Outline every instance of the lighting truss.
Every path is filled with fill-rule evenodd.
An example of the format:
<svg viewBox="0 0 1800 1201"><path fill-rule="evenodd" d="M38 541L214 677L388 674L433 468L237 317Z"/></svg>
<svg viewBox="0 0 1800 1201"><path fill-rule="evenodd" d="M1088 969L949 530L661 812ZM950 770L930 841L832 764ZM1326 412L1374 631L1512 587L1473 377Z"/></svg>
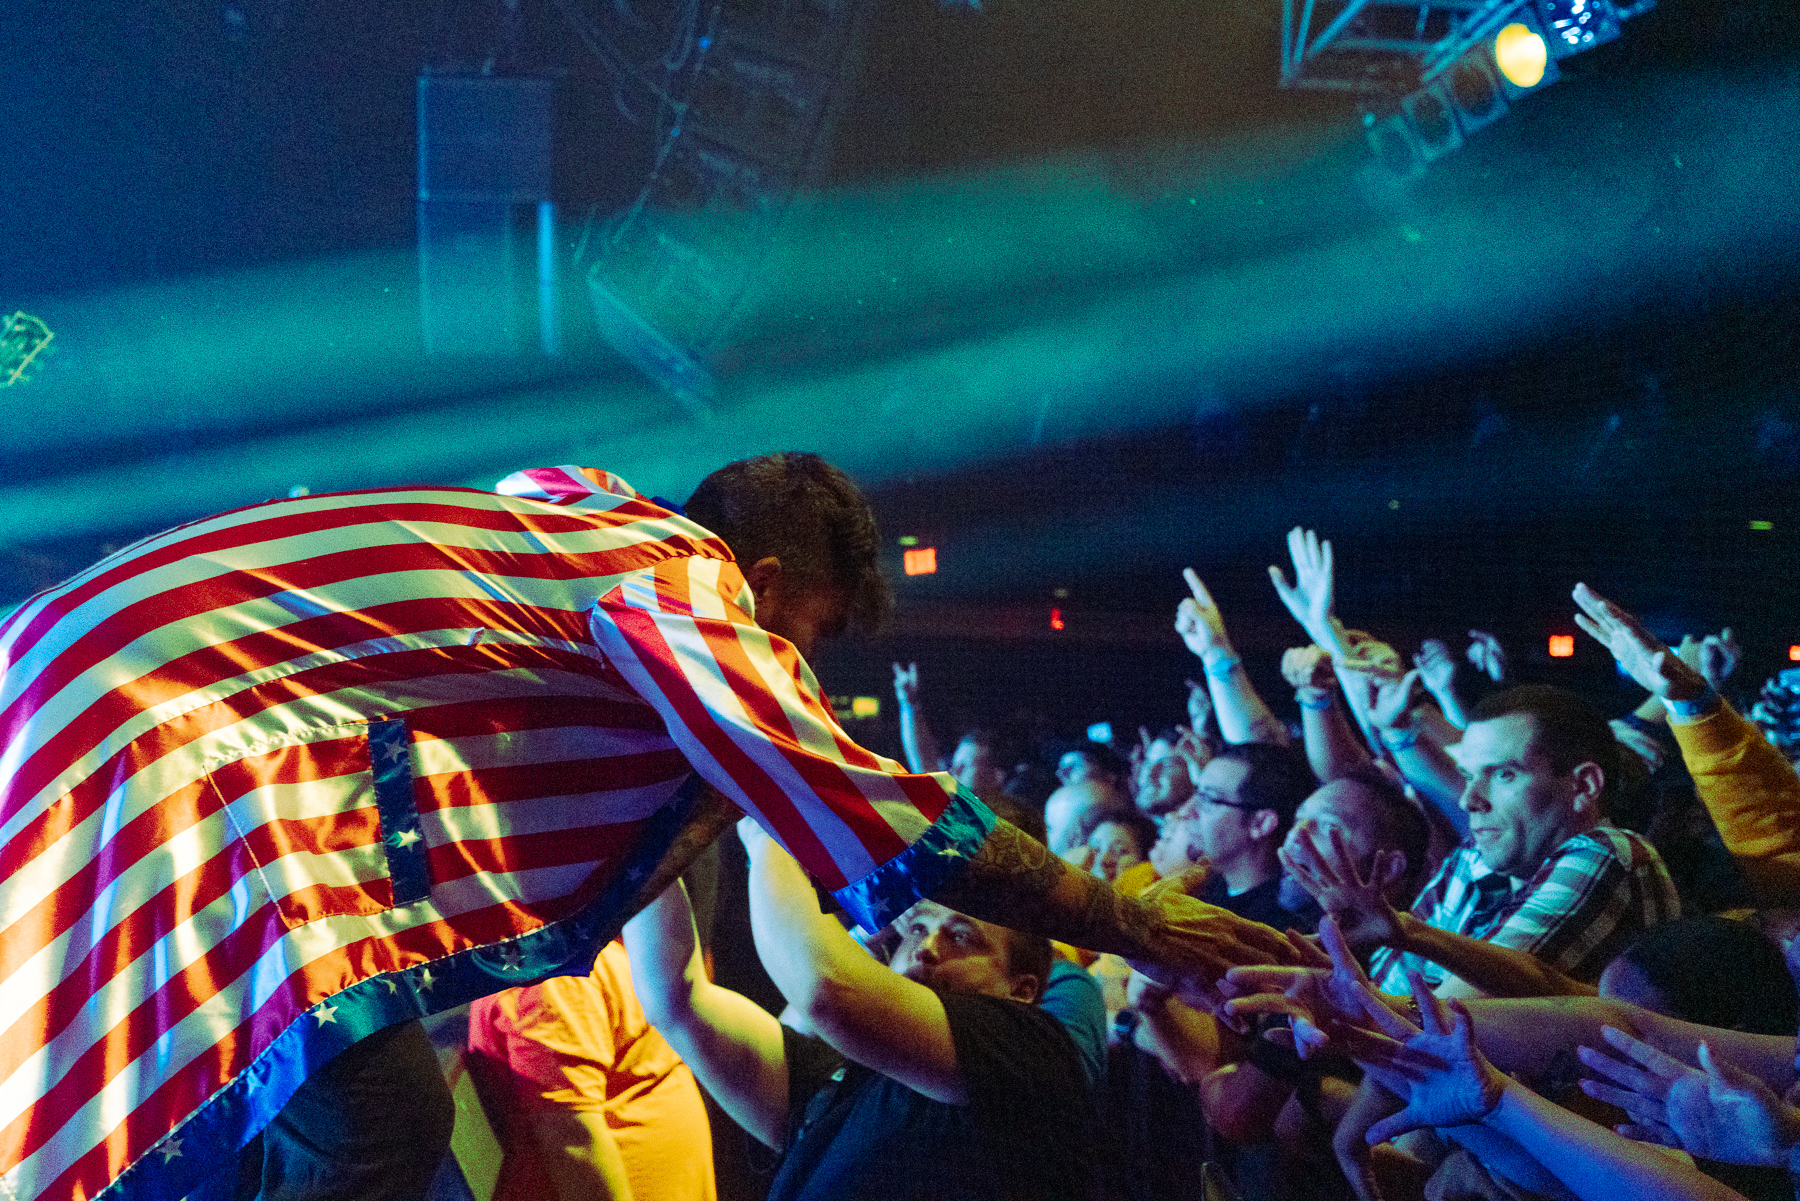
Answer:
<svg viewBox="0 0 1800 1201"><path fill-rule="evenodd" d="M1465 53L1522 14L1528 13L1546 25L1554 58L1573 53L1616 35L1618 21L1650 9L1655 0L1612 2L1608 0L1283 0L1281 83L1284 87L1338 89L1373 95L1402 96L1421 88L1452 67ZM1604 28L1587 26L1581 15L1589 12L1603 19Z"/></svg>

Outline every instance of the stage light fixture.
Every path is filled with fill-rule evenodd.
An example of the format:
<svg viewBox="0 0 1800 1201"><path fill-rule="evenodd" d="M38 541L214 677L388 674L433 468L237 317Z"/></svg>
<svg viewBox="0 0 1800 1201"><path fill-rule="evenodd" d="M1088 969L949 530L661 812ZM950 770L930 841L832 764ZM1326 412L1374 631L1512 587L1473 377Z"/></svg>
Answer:
<svg viewBox="0 0 1800 1201"><path fill-rule="evenodd" d="M1450 101L1440 87L1433 84L1403 99L1402 108L1415 136L1419 152L1426 163L1459 149L1463 142L1463 135Z"/></svg>
<svg viewBox="0 0 1800 1201"><path fill-rule="evenodd" d="M1445 94L1450 101L1465 136L1496 121L1508 111L1509 106L1496 73L1480 52L1466 54L1445 75Z"/></svg>
<svg viewBox="0 0 1800 1201"><path fill-rule="evenodd" d="M1366 134L1379 170L1393 179L1403 181L1420 174L1424 169L1426 160L1416 133L1403 113L1381 118L1369 113L1365 118Z"/></svg>
<svg viewBox="0 0 1800 1201"><path fill-rule="evenodd" d="M1523 22L1515 21L1503 27L1495 36L1491 44L1491 51L1502 78L1521 93L1533 90L1552 80L1548 42L1542 34Z"/></svg>
<svg viewBox="0 0 1800 1201"><path fill-rule="evenodd" d="M1548 655L1553 658L1569 658L1575 655L1575 639L1573 635L1559 634L1548 636Z"/></svg>
<svg viewBox="0 0 1800 1201"><path fill-rule="evenodd" d="M1618 8L1609 0L1537 0L1538 14L1547 33L1551 54L1562 58L1617 39L1621 31L1621 17Z"/></svg>
<svg viewBox="0 0 1800 1201"><path fill-rule="evenodd" d="M1788 657L1790 661L1796 662L1800 662L1800 644L1792 644L1788 649Z"/></svg>

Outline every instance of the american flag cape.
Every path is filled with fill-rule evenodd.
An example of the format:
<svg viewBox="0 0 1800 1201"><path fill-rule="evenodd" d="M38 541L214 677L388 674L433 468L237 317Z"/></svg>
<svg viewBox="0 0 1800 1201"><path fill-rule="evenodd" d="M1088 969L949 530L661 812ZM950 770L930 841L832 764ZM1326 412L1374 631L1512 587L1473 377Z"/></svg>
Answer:
<svg viewBox="0 0 1800 1201"><path fill-rule="evenodd" d="M870 929L956 873L992 827L993 816L945 775L916 775L855 745L839 727L795 648L754 626L752 595L721 540L606 472L568 467L517 473L499 491L427 487L303 497L239 509L150 537L26 602L0 629L0 1197L179 1199L222 1168L318 1065L372 1031L549 974L586 974L628 897L681 823L684 790L695 772L759 819Z"/></svg>

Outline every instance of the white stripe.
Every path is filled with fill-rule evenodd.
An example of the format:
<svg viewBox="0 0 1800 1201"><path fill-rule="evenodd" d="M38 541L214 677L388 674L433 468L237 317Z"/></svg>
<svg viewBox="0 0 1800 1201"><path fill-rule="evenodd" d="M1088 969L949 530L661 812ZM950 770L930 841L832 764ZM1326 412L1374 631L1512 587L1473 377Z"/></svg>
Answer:
<svg viewBox="0 0 1800 1201"><path fill-rule="evenodd" d="M420 829L429 845L442 846L464 841L490 841L507 836L585 830L591 827L643 820L668 804L686 775L638 788L511 801L500 804L479 804L420 811Z"/></svg>

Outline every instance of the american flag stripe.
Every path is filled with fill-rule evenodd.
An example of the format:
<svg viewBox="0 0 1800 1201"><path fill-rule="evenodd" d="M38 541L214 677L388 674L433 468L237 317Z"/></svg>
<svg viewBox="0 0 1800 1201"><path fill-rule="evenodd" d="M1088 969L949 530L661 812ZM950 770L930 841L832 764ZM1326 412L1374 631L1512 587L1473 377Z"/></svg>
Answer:
<svg viewBox="0 0 1800 1201"><path fill-rule="evenodd" d="M408 488L270 502L150 537L21 606L0 635L0 1192L26 1198L98 1195L127 1170L149 1196L176 1198L218 1164L218 1146L179 1149L188 1125L232 1146L261 1125L308 1069L347 1039L505 984L471 957L529 944L539 973L557 970L603 923L584 908L627 895L648 837L671 837L672 803L692 767L760 813L821 879L838 886L891 859L932 826L955 792L947 777L911 777L847 739L794 650L753 625L753 599L720 540L598 471L564 468L506 482L504 496L461 489ZM339 996L358 1025L349 1035L330 1025ZM368 722L395 718L379 730L385 751L372 763ZM396 907L398 863L408 891L429 894ZM457 981L431 991L434 966Z"/></svg>

